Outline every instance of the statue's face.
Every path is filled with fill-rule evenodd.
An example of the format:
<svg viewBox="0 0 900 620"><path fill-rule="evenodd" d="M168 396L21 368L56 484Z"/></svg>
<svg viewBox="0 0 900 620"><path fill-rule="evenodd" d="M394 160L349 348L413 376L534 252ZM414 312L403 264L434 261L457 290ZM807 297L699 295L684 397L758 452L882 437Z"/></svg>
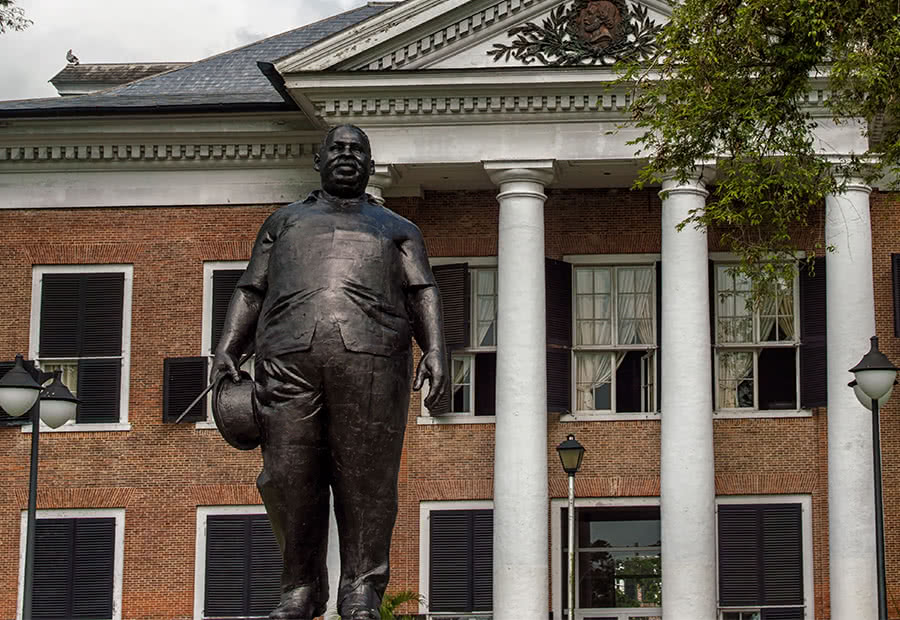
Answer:
<svg viewBox="0 0 900 620"><path fill-rule="evenodd" d="M343 198L351 198L360 196L364 193L369 177L374 171L374 166L367 140L360 130L347 126L341 126L331 133L315 158L315 169L320 172L323 189L330 194Z"/></svg>

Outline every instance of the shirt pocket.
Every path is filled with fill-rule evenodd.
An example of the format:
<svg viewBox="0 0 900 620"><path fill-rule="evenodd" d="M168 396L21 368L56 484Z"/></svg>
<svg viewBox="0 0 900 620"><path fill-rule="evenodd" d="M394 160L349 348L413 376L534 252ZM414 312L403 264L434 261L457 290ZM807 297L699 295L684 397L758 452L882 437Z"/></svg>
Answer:
<svg viewBox="0 0 900 620"><path fill-rule="evenodd" d="M381 258L381 242L372 234L367 232L336 229L333 233L331 249L331 256L336 258L363 259L369 261Z"/></svg>

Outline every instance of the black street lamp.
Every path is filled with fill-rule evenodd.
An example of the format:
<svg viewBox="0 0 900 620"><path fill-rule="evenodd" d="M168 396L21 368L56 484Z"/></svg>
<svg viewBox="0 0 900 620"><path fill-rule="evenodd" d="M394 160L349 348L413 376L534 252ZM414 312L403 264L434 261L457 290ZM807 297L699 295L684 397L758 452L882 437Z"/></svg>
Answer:
<svg viewBox="0 0 900 620"><path fill-rule="evenodd" d="M879 620L888 620L887 609L884 528L881 451L880 446L880 422L879 411L880 405L885 403L890 396L898 370L878 348L878 338L872 336L870 350L854 368L849 371L854 373L856 379L848 385L853 388L858 400L872 412L875 501L877 570L878 574L878 598Z"/></svg>
<svg viewBox="0 0 900 620"><path fill-rule="evenodd" d="M75 416L78 400L60 380L60 372L45 373L34 367L33 363L26 364L21 355L17 355L15 366L0 379L0 406L11 416L18 417L32 409L32 430L26 538L25 571L23 594L23 620L31 620L32 608L36 515L39 434L41 421L53 428L57 428ZM52 383L45 389L41 384L52 379Z"/></svg>
<svg viewBox="0 0 900 620"><path fill-rule="evenodd" d="M566 440L562 442L556 447L564 470L568 477L568 567L568 614L569 620L574 620L575 561L575 507L574 503L575 495L574 479L581 466L585 449L575 438L574 434L569 434Z"/></svg>

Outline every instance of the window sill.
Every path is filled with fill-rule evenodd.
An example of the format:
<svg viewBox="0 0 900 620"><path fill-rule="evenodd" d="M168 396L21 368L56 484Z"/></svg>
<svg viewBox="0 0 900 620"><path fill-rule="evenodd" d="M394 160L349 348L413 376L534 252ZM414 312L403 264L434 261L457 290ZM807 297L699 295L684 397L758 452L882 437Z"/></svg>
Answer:
<svg viewBox="0 0 900 620"><path fill-rule="evenodd" d="M466 424L494 424L496 421L496 416L480 416L465 414L446 414L438 416L418 416L415 422L419 425L443 425Z"/></svg>
<svg viewBox="0 0 900 620"><path fill-rule="evenodd" d="M210 420L200 421L195 423L195 429L202 430L217 430L217 427L214 421Z"/></svg>
<svg viewBox="0 0 900 620"><path fill-rule="evenodd" d="M654 420L660 419L660 414L656 412L623 413L593 412L586 411L571 413L561 414L559 418L560 422L606 421L631 421Z"/></svg>
<svg viewBox="0 0 900 620"><path fill-rule="evenodd" d="M123 432L132 430L131 424L126 422L120 422L118 423L80 423L70 423L54 429L42 424L40 431L41 434L50 433L82 432ZM22 432L30 434L32 431L32 424L22 426Z"/></svg>
<svg viewBox="0 0 900 620"><path fill-rule="evenodd" d="M745 418L749 419L758 418L797 418L812 417L812 410L801 409L799 410L728 410L714 411L713 414L714 419L738 419Z"/></svg>

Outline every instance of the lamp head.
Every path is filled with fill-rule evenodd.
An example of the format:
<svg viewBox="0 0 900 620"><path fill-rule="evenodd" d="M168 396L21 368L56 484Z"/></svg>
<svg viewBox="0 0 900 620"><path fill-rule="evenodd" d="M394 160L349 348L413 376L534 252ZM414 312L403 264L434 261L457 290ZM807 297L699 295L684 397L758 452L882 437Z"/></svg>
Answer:
<svg viewBox="0 0 900 620"><path fill-rule="evenodd" d="M573 476L578 472L581 466L585 449L575 438L574 434L569 434L566 440L562 442L556 447L564 470L568 475Z"/></svg>
<svg viewBox="0 0 900 620"><path fill-rule="evenodd" d="M854 368L850 369L854 374L859 387L868 398L872 400L880 399L891 390L898 370L891 362L878 348L878 338L874 335L871 339L871 349Z"/></svg>
<svg viewBox="0 0 900 620"><path fill-rule="evenodd" d="M30 410L37 400L41 390L41 385L35 380L30 372L26 369L24 360L21 355L17 355L14 367L0 379L0 406L11 416L18 417Z"/></svg>
<svg viewBox="0 0 900 620"><path fill-rule="evenodd" d="M51 384L41 392L41 403L40 416L42 421L51 428L58 428L71 419L74 419L79 401L63 383L60 379L61 371L55 371Z"/></svg>

